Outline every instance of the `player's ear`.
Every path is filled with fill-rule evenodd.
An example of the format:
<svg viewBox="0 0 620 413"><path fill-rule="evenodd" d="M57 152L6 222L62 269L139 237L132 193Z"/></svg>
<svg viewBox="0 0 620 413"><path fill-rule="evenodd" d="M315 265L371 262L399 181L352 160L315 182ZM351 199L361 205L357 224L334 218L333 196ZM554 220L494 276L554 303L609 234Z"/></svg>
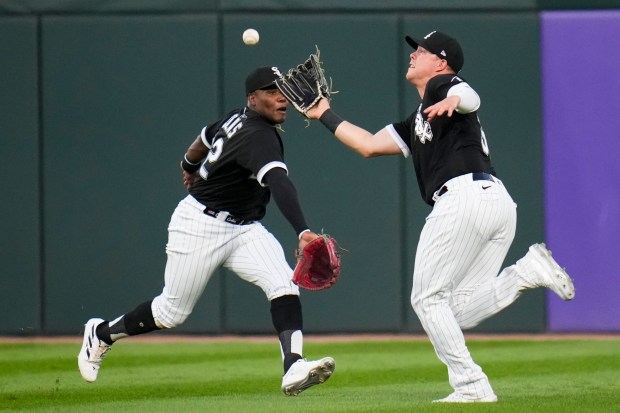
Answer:
<svg viewBox="0 0 620 413"><path fill-rule="evenodd" d="M448 69L449 69L449 64L448 66L447 60L443 59L439 59L438 62L437 67L438 71L442 71Z"/></svg>
<svg viewBox="0 0 620 413"><path fill-rule="evenodd" d="M256 94L253 92L251 92L247 97L247 105L250 107L254 107L256 104Z"/></svg>

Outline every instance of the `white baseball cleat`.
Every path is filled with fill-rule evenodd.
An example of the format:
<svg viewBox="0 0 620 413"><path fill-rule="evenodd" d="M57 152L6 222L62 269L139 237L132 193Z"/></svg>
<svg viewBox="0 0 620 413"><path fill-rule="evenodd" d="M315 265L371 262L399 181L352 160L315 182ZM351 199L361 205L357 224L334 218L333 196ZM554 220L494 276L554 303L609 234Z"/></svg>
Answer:
<svg viewBox="0 0 620 413"><path fill-rule="evenodd" d="M489 395L483 397L475 398L467 397L457 392L453 392L448 396L444 398L432 401L435 403L490 403L497 402L498 400L497 396L493 393Z"/></svg>
<svg viewBox="0 0 620 413"><path fill-rule="evenodd" d="M80 352L78 356L78 364L81 375L88 382L94 382L97 378L100 365L107 352L111 349L111 345L109 345L99 339L96 334L96 328L105 320L98 318L89 319L85 326L83 344Z"/></svg>
<svg viewBox="0 0 620 413"><path fill-rule="evenodd" d="M575 289L573 281L564 269L553 259L552 254L546 247L544 243L532 245L529 250L536 263L537 263L543 268L535 273L540 278L534 282L535 285L548 288L555 292L558 296L564 300L572 300L575 295Z"/></svg>
<svg viewBox="0 0 620 413"><path fill-rule="evenodd" d="M335 369L335 360L329 356L316 361L307 361L303 359L297 360L289 369L284 376L282 382L282 390L285 395L291 396L295 396L312 386L323 383L331 377Z"/></svg>

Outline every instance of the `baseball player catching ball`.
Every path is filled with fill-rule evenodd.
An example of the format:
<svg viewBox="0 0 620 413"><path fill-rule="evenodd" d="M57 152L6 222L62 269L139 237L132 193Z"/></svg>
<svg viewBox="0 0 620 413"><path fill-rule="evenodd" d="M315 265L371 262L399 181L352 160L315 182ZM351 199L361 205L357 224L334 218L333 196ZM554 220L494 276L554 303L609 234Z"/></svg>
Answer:
<svg viewBox="0 0 620 413"><path fill-rule="evenodd" d="M554 260L544 244L532 245L526 255L515 263L499 272L515 234L516 220L516 206L503 183L495 174L489 155L489 148L477 115L480 97L458 73L464 64L463 52L457 40L439 31L434 31L419 39L405 37L412 49L406 78L418 91L421 101L417 109L404 121L390 124L373 134L341 118L331 109L327 98L306 113L309 117L320 120L339 140L365 157L400 154L412 158L422 198L434 208L426 219L416 252L411 303L439 357L448 367L449 382L455 391L436 402L497 402L497 397L481 367L474 362L467 349L462 330L471 328L514 302L525 289L544 287L551 289L564 300L573 299L575 291L571 278Z"/></svg>
<svg viewBox="0 0 620 413"><path fill-rule="evenodd" d="M271 196L299 236L299 249L319 236L308 228L299 203L295 187L288 176L283 154L283 145L277 128L286 118L288 102L273 83L281 74L276 67L260 67L246 77L247 106L232 111L216 122L204 127L187 151L181 164L184 183L190 194L180 201L172 216L168 229L167 259L164 288L160 295L111 321L93 318L86 322L82 348L78 356L79 371L86 381L95 382L101 363L115 341L126 337L179 326L189 316L215 270L220 267L229 268L241 278L261 288L270 302L272 320L279 337L284 369L281 390L287 395L293 396L310 387L328 380L335 368L335 361L330 356L311 362L303 359L303 319L298 287L291 280L292 272L279 241L260 223Z"/></svg>

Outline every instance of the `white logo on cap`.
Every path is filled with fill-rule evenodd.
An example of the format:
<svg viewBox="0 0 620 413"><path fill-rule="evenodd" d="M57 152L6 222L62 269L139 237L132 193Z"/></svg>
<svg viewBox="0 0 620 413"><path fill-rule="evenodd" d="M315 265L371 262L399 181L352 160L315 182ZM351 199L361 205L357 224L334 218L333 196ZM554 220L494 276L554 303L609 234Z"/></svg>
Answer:
<svg viewBox="0 0 620 413"><path fill-rule="evenodd" d="M435 33L437 32L435 31L433 31L430 33L425 36L424 35L424 39L427 39Z"/></svg>
<svg viewBox="0 0 620 413"><path fill-rule="evenodd" d="M282 77L282 75L278 68L277 67L273 67L271 68L274 74L280 77Z"/></svg>
<svg viewBox="0 0 620 413"><path fill-rule="evenodd" d="M443 49L440 53L442 56L446 57L446 53Z"/></svg>

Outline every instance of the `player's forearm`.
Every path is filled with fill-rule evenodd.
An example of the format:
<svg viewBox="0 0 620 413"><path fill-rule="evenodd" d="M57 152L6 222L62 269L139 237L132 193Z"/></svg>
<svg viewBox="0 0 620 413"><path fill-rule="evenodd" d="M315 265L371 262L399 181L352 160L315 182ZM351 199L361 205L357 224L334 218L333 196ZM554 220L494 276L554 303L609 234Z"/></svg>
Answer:
<svg viewBox="0 0 620 413"><path fill-rule="evenodd" d="M335 132L335 136L344 144L366 158L377 156L382 154L375 150L374 139L374 135L362 128L347 121L343 121Z"/></svg>
<svg viewBox="0 0 620 413"><path fill-rule="evenodd" d="M187 151L182 160L180 165L182 169L190 175L197 171L200 167L201 162L207 154L207 149L201 140L199 136L190 146ZM184 182L185 186L189 188L188 181L189 183L189 177L185 177Z"/></svg>
<svg viewBox="0 0 620 413"><path fill-rule="evenodd" d="M330 109L327 109L321 116L319 119L324 126L331 132L344 144L365 157L370 157L378 155L373 150L373 135L366 130L349 122L344 120L338 115Z"/></svg>
<svg viewBox="0 0 620 413"><path fill-rule="evenodd" d="M385 128L374 134L350 122L346 121L341 118L330 109L328 109L321 115L320 120L341 142L361 155L366 158L377 157L375 156L401 154L400 148L391 137Z"/></svg>

